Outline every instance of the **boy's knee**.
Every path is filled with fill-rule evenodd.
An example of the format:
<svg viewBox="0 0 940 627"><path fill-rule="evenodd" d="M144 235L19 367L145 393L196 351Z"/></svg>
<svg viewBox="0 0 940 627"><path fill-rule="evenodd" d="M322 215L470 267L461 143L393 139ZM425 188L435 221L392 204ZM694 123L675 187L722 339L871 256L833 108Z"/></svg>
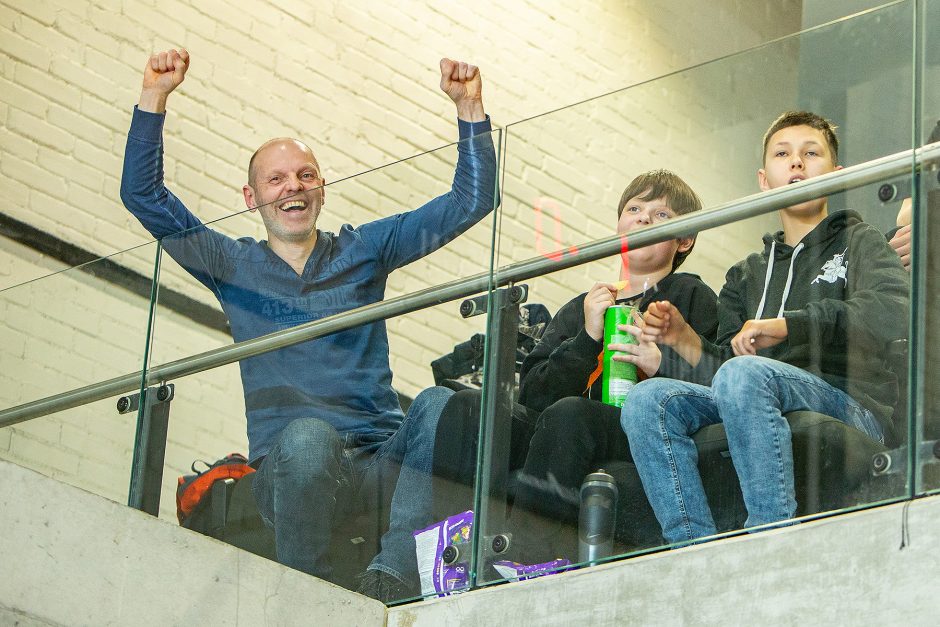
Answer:
<svg viewBox="0 0 940 627"><path fill-rule="evenodd" d="M739 392L745 388L756 384L761 385L766 381L769 361L764 357L748 355L735 356L721 365L713 378L712 385L719 397L732 393Z"/></svg>
<svg viewBox="0 0 940 627"><path fill-rule="evenodd" d="M621 410L621 427L628 436L633 431L654 424L658 419L657 406L662 403L671 390L670 379L649 379L639 383L631 389Z"/></svg>
<svg viewBox="0 0 940 627"><path fill-rule="evenodd" d="M636 411L634 407L628 407L625 405L621 412L620 421L621 428L625 435L633 441L636 431L641 428L645 417L649 415L645 413Z"/></svg>
<svg viewBox="0 0 940 627"><path fill-rule="evenodd" d="M538 429L559 432L566 431L585 422L593 409L589 405L597 402L581 397L567 397L557 401L544 410L539 417Z"/></svg>
<svg viewBox="0 0 940 627"><path fill-rule="evenodd" d="M664 417L666 405L672 397L676 396L677 391L683 383L674 379L658 378L645 380L635 385L628 395L620 412L620 426L627 437L642 431L650 431L661 432L660 422Z"/></svg>

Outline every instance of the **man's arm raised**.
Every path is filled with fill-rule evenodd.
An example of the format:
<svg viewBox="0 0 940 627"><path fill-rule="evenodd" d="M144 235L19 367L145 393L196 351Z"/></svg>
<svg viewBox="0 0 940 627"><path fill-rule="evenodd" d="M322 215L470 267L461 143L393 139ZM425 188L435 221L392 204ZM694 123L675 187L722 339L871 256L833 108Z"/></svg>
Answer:
<svg viewBox="0 0 940 627"><path fill-rule="evenodd" d="M139 110L155 113L165 113L167 97L182 83L189 66L189 53L184 49L177 50L172 49L151 55L144 69L144 75L141 95L138 106Z"/></svg>
<svg viewBox="0 0 940 627"><path fill-rule="evenodd" d="M440 62L441 75L440 88L452 99L456 106L459 119L469 122L480 122L486 119L482 101L482 82L479 69L475 66L459 61L443 58Z"/></svg>
<svg viewBox="0 0 940 627"><path fill-rule="evenodd" d="M226 236L202 227L201 223L165 185L162 167L162 134L166 101L169 94L182 83L189 64L189 54L184 50L169 50L152 55L146 63L141 94L138 106L134 112L125 152L120 194L126 207L156 239L162 239L164 249L183 267L221 299L218 283L230 270L232 256L228 249L232 244Z"/></svg>
<svg viewBox="0 0 940 627"><path fill-rule="evenodd" d="M491 132L491 125L482 105L482 82L480 72L475 66L445 58L440 61L441 76L440 87L456 105L458 117L457 165L450 191L431 200L418 208L362 225L358 229L363 238L374 246L384 267L390 271L422 257L440 248L478 222L495 208L498 198L496 187L496 159Z"/></svg>

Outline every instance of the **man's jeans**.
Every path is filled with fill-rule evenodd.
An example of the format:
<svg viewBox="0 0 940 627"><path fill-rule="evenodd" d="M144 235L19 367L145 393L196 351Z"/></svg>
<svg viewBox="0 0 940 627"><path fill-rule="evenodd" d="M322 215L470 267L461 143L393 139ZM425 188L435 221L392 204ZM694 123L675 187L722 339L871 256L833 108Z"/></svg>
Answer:
<svg viewBox="0 0 940 627"><path fill-rule="evenodd" d="M790 426L782 414L797 411L812 411L831 416L860 430L877 441L883 441L882 427L872 413L858 404L847 394L804 370L779 361L756 356L740 356L724 362L709 387L663 378L645 380L632 389L622 411L621 419L639 475L667 542L673 543L711 535L716 531L697 466L697 450L691 435L706 425L724 423L730 452L739 480L748 514L746 526L751 527L793 518L796 509Z"/></svg>
<svg viewBox="0 0 940 627"><path fill-rule="evenodd" d="M384 571L412 584L417 582L417 569L413 531L430 524L431 468L435 432L442 409L454 391L438 386L423 391L416 397L398 430L389 437L339 433L329 423L315 417L294 420L284 430L259 467L253 483L253 491L262 516L274 528L278 562L327 580L331 578L332 568L327 555L336 513L337 493L353 495L368 507L378 509L381 502L378 488L382 475L400 467L400 474L392 497L389 528L381 540L381 549L368 568Z"/></svg>

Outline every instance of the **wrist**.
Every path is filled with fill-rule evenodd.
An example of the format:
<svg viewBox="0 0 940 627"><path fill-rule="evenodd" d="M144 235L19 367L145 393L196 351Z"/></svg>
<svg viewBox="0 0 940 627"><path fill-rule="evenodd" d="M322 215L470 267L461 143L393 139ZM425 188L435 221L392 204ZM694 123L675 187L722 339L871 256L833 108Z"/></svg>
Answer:
<svg viewBox="0 0 940 627"><path fill-rule="evenodd" d="M468 122L480 122L486 119L485 112L481 100L477 99L466 99L456 103L458 119Z"/></svg>
<svg viewBox="0 0 940 627"><path fill-rule="evenodd" d="M153 89L143 88L139 99L138 108L143 111L154 113L165 113L168 94L162 91Z"/></svg>
<svg viewBox="0 0 940 627"><path fill-rule="evenodd" d="M684 327L683 332L681 336L681 343L690 346L700 343L699 336L690 325L686 324Z"/></svg>
<svg viewBox="0 0 940 627"><path fill-rule="evenodd" d="M596 342L602 342L604 338L604 319L603 315L599 316L595 313L592 317L591 313L585 312L585 322L583 328L586 335Z"/></svg>
<svg viewBox="0 0 940 627"><path fill-rule="evenodd" d="M603 332L601 332L600 337L596 340L585 327L583 327L572 339L571 347L578 354L589 355L595 358L598 351L603 349Z"/></svg>

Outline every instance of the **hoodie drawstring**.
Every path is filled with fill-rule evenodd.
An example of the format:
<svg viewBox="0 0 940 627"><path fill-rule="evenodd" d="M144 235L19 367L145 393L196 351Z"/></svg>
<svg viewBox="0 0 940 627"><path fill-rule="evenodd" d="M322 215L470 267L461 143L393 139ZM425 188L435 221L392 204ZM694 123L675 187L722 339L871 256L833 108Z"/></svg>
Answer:
<svg viewBox="0 0 940 627"><path fill-rule="evenodd" d="M794 249L791 258L787 279L782 297L779 311L777 315L778 318L783 317L784 308L789 295L791 287L795 262L798 255L804 247L804 243L800 242Z"/></svg>
<svg viewBox="0 0 940 627"><path fill-rule="evenodd" d="M760 320L762 316L766 302L769 286L773 271L775 256L775 250L776 242L772 240L771 245L765 279L763 293L754 319ZM798 255L805 246L802 241L794 248L791 258L786 282L782 296L779 310L777 316L778 318L783 316L785 305L789 295L792 283L795 262Z"/></svg>
<svg viewBox="0 0 940 627"><path fill-rule="evenodd" d="M772 274L774 264L775 252L775 241L771 241L771 248L769 253L768 264L766 272L763 292L755 317L756 320L761 319L765 305L768 289Z"/></svg>

